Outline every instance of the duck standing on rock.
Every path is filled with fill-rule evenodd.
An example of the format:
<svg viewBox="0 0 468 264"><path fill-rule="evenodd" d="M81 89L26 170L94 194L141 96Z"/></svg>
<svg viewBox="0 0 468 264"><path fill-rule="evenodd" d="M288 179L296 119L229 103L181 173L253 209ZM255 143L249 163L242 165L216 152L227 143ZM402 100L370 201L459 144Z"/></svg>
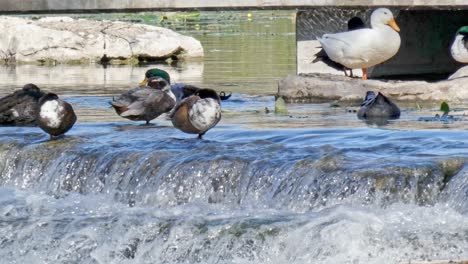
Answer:
<svg viewBox="0 0 468 264"><path fill-rule="evenodd" d="M182 100L175 108L171 115L171 119L174 126L175 127L186 133L194 134L198 134L198 138L202 140L202 137L207 131L215 126L221 120L221 108L219 95L213 89L200 89L192 95Z"/></svg>
<svg viewBox="0 0 468 264"><path fill-rule="evenodd" d="M40 128L46 132L53 138L64 134L72 128L77 119L77 118L71 105L68 103L60 99L56 94L52 93L48 93L39 99L38 105L36 113L36 117L37 123Z"/></svg>
<svg viewBox="0 0 468 264"><path fill-rule="evenodd" d="M399 34L400 29L396 23L392 13L388 8L377 8L371 15L371 28L366 28L332 34L326 34L321 38L318 39L324 51L331 60L344 66L350 69L362 68L363 74L362 79L367 80L367 68L377 65L391 58L398 52L401 42Z"/></svg>
<svg viewBox="0 0 468 264"><path fill-rule="evenodd" d="M39 99L45 94L34 84L26 84L22 89L4 97L0 99L0 125L25 126L34 126L36 123L36 110Z"/></svg>
<svg viewBox="0 0 468 264"><path fill-rule="evenodd" d="M461 63L468 63L468 26L464 26L459 29L458 30L456 34L453 42L450 49L452 57L457 61Z"/></svg>
<svg viewBox="0 0 468 264"><path fill-rule="evenodd" d="M146 83L135 88L123 94L116 100L110 103L119 116L135 121L145 120L147 125L152 120L163 114L172 110L176 103L176 98L172 92L168 81L164 77L154 76L147 79L145 77Z"/></svg>
<svg viewBox="0 0 468 264"><path fill-rule="evenodd" d="M380 92L376 96L373 91L368 91L365 98L363 103L361 104L361 108L359 109L357 114L358 118L363 119L397 119L400 115L400 110L396 104L395 104L389 99Z"/></svg>
<svg viewBox="0 0 468 264"><path fill-rule="evenodd" d="M321 61L328 65L328 66L340 71L344 72L345 76L348 76L347 70L350 70L350 77L353 77L353 71L339 63L335 62L330 59L326 53L323 48L319 51L319 52L315 54L315 59L311 62L315 63L319 61ZM347 22L348 27L348 31L350 31L364 28L366 26L361 18L356 16L357 17L353 17Z"/></svg>

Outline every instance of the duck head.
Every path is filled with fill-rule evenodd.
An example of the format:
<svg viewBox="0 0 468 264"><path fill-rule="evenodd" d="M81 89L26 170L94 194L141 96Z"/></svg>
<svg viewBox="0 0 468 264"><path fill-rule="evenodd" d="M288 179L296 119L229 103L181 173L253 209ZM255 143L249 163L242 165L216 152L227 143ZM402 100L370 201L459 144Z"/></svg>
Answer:
<svg viewBox="0 0 468 264"><path fill-rule="evenodd" d="M39 103L40 105L46 102L46 101L50 101L57 100L59 99L58 95L53 93L48 93L46 94L39 99Z"/></svg>
<svg viewBox="0 0 468 264"><path fill-rule="evenodd" d="M385 8L377 8L371 15L371 27L376 28L384 26L388 26L395 30L396 32L400 32L400 29L398 25L397 25L392 13L389 9Z"/></svg>
<svg viewBox="0 0 468 264"><path fill-rule="evenodd" d="M23 86L22 90L28 94L36 98L40 98L43 94L37 86L33 84L30 83Z"/></svg>
<svg viewBox="0 0 468 264"><path fill-rule="evenodd" d="M464 26L460 28L459 28L457 32L457 34L462 35L466 37L468 36L468 26Z"/></svg>
<svg viewBox="0 0 468 264"><path fill-rule="evenodd" d="M170 85L166 80L166 79L156 76L154 77L152 77L148 78L147 82L147 86L151 87L152 88L164 91L166 91L170 90Z"/></svg>
<svg viewBox="0 0 468 264"><path fill-rule="evenodd" d="M165 71L157 68L153 68L146 71L144 80L140 82L140 85L147 85L148 79L152 77L159 77L165 79L168 84L170 84L170 78L169 74Z"/></svg>

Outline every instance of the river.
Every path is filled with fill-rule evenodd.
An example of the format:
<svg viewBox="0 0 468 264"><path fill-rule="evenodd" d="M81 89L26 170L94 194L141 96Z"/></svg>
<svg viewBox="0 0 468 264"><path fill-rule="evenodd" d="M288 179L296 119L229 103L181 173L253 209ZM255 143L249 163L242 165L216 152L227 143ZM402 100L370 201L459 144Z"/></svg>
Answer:
<svg viewBox="0 0 468 264"><path fill-rule="evenodd" d="M206 60L156 65L169 71L173 80L234 93L232 97L223 103L223 119L217 127L209 131L202 140L175 130L167 119L160 117L147 127L118 117L108 105L112 97L132 87L141 80L145 70L155 65L131 66L70 65L46 66L24 65L0 68L0 94L4 95L29 82L60 94L76 108L78 122L64 138L52 141L37 127L0 127L0 263L325 263L407 263L411 260L468 259L468 173L465 168L468 152L468 135L463 105L454 107L455 121L420 121L420 117L429 117L439 113L437 106L404 105L401 119L378 125L357 120L354 106L335 106L328 104L290 104L286 115L273 114L277 80L295 72L294 16L289 12L260 11L256 12L206 12L182 26L167 25L201 40L206 52Z"/></svg>

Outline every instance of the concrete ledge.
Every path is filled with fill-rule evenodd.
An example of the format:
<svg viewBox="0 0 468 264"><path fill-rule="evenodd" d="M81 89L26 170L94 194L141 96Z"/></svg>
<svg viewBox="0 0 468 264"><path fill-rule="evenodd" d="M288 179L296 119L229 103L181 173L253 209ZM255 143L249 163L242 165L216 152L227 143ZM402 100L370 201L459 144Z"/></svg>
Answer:
<svg viewBox="0 0 468 264"><path fill-rule="evenodd" d="M468 77L464 77L448 80L436 82L416 81L393 81L371 80L363 81L359 79L329 74L302 74L300 75L290 75L279 81L277 96L281 97L288 103L310 103L332 101L338 101L361 102L367 91L372 90L372 91L381 92L393 100L398 101L413 101L440 102L445 101L458 103L468 101Z"/></svg>
<svg viewBox="0 0 468 264"><path fill-rule="evenodd" d="M360 7L389 6L393 6L408 7L412 9L464 9L468 8L467 1L451 0L442 1L438 0L401 0L397 1L379 0L355 0L351 1L335 0L292 0L288 1L280 0L202 0L198 1L190 0L117 0L107 1L85 0L26 0L10 1L4 0L0 2L0 13L48 13L79 12L113 12L132 11L155 10L222 10L245 9L306 9L310 7L329 6Z"/></svg>

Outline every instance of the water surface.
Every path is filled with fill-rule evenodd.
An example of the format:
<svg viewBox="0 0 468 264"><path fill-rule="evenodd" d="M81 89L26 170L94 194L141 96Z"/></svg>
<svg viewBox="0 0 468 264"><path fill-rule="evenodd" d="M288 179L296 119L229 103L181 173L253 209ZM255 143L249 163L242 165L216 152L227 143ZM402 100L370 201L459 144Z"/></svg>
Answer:
<svg viewBox="0 0 468 264"><path fill-rule="evenodd" d="M128 66L74 65L45 66L23 65L0 68L0 94L4 95L28 82L36 83L43 89L57 92L76 107L79 121L66 137L51 142L39 128L0 127L0 255L4 263L351 263L395 263L411 260L468 259L468 179L465 167L468 151L467 123L463 106L452 107L457 121L417 121L422 117L431 117L440 112L436 104L402 106L402 118L382 123L366 123L356 118L356 106L337 106L333 103L288 105L289 114L279 115L273 113L277 80L295 71L294 23L291 13L262 11L249 14L245 12L205 13L183 25L166 25L201 39L205 48L206 60L156 65L168 71L175 82L185 82L235 93L228 101L223 102L223 119L217 127L209 131L202 141L176 130L163 115L149 126L119 118L108 105L109 100L139 83L147 69L155 65Z"/></svg>

